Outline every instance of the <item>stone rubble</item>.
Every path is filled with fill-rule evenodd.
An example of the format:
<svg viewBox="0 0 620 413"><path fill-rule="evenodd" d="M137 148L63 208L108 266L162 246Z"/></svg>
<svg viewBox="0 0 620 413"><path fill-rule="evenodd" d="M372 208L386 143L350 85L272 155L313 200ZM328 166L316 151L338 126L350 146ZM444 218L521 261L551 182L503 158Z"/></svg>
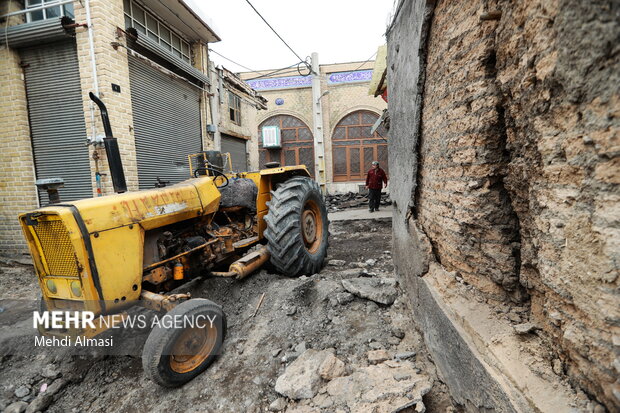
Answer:
<svg viewBox="0 0 620 413"><path fill-rule="evenodd" d="M318 351L309 349L293 362L276 381L276 391L292 400L288 404L285 398L278 398L271 403L267 410L277 412L286 409L287 412L316 412L323 408L336 412L340 411L363 412L397 412L413 407L415 412L423 413L426 409L421 399L431 388L432 383L428 377L421 375L413 363L406 361L400 362L393 360L386 350L378 350L367 352L371 366L356 367L350 366L351 374L345 375L347 369L344 363L329 350Z"/></svg>
<svg viewBox="0 0 620 413"><path fill-rule="evenodd" d="M391 357L389 353L386 350L380 349L377 350L369 351L367 357L368 355L368 360L370 364L378 364L390 359Z"/></svg>
<svg viewBox="0 0 620 413"><path fill-rule="evenodd" d="M350 293L360 297L365 298L384 305L391 305L399 294L396 288L397 281L393 278L371 278L363 277L365 278L345 279L342 280L342 286Z"/></svg>
<svg viewBox="0 0 620 413"><path fill-rule="evenodd" d="M313 398L317 393L321 383L321 376L319 372L319 368L328 357L333 355L327 351L319 351L312 349L308 349L286 368L285 372L276 380L275 390L282 395L294 400Z"/></svg>
<svg viewBox="0 0 620 413"><path fill-rule="evenodd" d="M535 324L528 322L529 323L525 323L514 325L513 326L513 327L516 333L520 335L529 334L527 333L533 332L538 328Z"/></svg>
<svg viewBox="0 0 620 413"><path fill-rule="evenodd" d="M368 199L367 194L361 193L348 192L344 194L330 194L325 197L326 205L328 209L328 212L334 212L345 209L352 208L356 208L368 206ZM393 204L388 194L384 192L381 195L381 199L380 206L387 206Z"/></svg>

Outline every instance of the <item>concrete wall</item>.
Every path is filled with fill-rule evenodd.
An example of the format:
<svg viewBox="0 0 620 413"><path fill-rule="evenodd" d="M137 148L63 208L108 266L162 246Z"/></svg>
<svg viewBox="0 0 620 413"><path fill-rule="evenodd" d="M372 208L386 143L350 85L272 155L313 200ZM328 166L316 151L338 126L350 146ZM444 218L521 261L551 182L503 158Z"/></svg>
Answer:
<svg viewBox="0 0 620 413"><path fill-rule="evenodd" d="M388 77L391 123L389 147L394 209L394 244L397 269L416 304L416 315L439 365L457 400L475 410L490 403L498 410L520 409L512 396L498 397L475 390L497 381L484 365L464 373L467 384L454 382L454 367L465 354L473 354L469 332L461 330L450 346L431 338L433 329L446 332L451 321L439 303L446 301L445 293L434 291L427 275L429 261L434 261L482 296L480 306L526 308L526 318L540 326L553 354L556 374L567 374L572 383L612 411L620 407L620 385L617 380L620 309L618 297L620 168L618 145L618 38L620 30L611 2L584 3L575 1L465 2L404 1L388 34ZM496 19L487 19L489 12L500 12Z"/></svg>

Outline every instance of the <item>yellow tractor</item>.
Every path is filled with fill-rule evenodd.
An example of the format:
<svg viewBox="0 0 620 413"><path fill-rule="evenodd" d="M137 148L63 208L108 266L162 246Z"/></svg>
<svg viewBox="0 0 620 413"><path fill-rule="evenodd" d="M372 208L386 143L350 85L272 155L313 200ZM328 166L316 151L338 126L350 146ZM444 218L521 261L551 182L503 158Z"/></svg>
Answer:
<svg viewBox="0 0 620 413"><path fill-rule="evenodd" d="M327 253L328 241L328 219L321 190L304 166L285 166L273 165L256 172L223 173L219 153L207 152L189 158L192 178L171 186L127 193L117 142L112 133L105 105L91 93L91 98L99 107L106 135L104 142L111 175L116 194L49 205L20 215L19 219L32 256L42 294L42 308L48 311L89 313L95 322L73 328L69 323L62 329L38 328L43 335L94 337L128 317L130 306L142 306L177 318L210 320L202 323L182 324L180 328L168 328L159 324L150 333L141 353L146 376L165 387L180 386L203 372L219 353L226 333L226 319L221 307L209 300L170 292L198 276L244 278L269 261L276 270L290 277L319 272Z"/></svg>

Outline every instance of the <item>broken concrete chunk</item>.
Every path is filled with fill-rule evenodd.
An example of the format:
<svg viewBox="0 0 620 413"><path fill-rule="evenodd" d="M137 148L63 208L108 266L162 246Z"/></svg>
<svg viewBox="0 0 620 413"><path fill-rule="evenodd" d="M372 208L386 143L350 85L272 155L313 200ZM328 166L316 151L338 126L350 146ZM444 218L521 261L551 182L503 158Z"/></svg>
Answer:
<svg viewBox="0 0 620 413"><path fill-rule="evenodd" d="M30 403L25 412L28 413L33 413L46 410L48 406L52 403L53 399L53 395L46 392L39 395Z"/></svg>
<svg viewBox="0 0 620 413"><path fill-rule="evenodd" d="M404 330L395 327L395 328L392 329L392 335L396 337L401 339L404 338L405 334Z"/></svg>
<svg viewBox="0 0 620 413"><path fill-rule="evenodd" d="M317 393L321 383L321 377L319 373L319 368L324 361L329 357L333 357L332 353L328 351L319 351L312 349L307 350L286 368L285 372L276 380L275 391L293 400L313 398Z"/></svg>
<svg viewBox="0 0 620 413"><path fill-rule="evenodd" d="M401 339L397 337L392 336L387 339L388 344L393 345L398 345L401 341Z"/></svg>
<svg viewBox="0 0 620 413"><path fill-rule="evenodd" d="M347 262L343 260L333 259L328 261L328 265L330 266L341 267L345 265L346 263Z"/></svg>
<svg viewBox="0 0 620 413"><path fill-rule="evenodd" d="M393 376L396 381L400 381L407 380L411 378L411 375L407 373L397 372L399 373L395 373Z"/></svg>
<svg viewBox="0 0 620 413"><path fill-rule="evenodd" d="M405 366L394 369L382 364L360 368L348 376L336 378L329 382L327 386L327 391L334 403L334 411L342 407L347 411L356 412L399 412L406 408L417 407L421 404L423 395L432 388L428 378L417 374L413 368ZM397 375L401 380L397 381L393 375Z"/></svg>
<svg viewBox="0 0 620 413"><path fill-rule="evenodd" d="M278 412L282 411L286 408L287 404L286 400L283 398L279 398L275 400L269 405L268 410L271 412Z"/></svg>
<svg viewBox="0 0 620 413"><path fill-rule="evenodd" d="M384 362L384 364L392 368L396 368L404 366L403 365L400 361L396 360L388 360Z"/></svg>
<svg viewBox="0 0 620 413"><path fill-rule="evenodd" d="M53 395L60 391L60 390L66 386L67 382L65 379L60 378L60 379L53 380L55 381L50 385L49 385L46 391L47 394Z"/></svg>
<svg viewBox="0 0 620 413"><path fill-rule="evenodd" d="M415 357L417 353L415 351L411 351L409 352L405 352L397 353L394 357L398 360L404 360L408 359L413 358Z"/></svg>
<svg viewBox="0 0 620 413"><path fill-rule="evenodd" d="M362 268L352 268L344 270L343 270L339 272L339 276L344 279L345 278L355 278L360 276L366 271Z"/></svg>
<svg viewBox="0 0 620 413"><path fill-rule="evenodd" d="M24 385L20 386L14 391L14 393L15 397L20 398L22 398L28 396L30 393L30 388Z"/></svg>
<svg viewBox="0 0 620 413"><path fill-rule="evenodd" d="M528 322L529 323L525 323L514 325L513 328L514 328L516 333L521 335L526 334L533 332L538 328L535 324Z"/></svg>
<svg viewBox="0 0 620 413"><path fill-rule="evenodd" d="M305 341L303 341L295 346L294 351L301 354L307 350L307 345Z"/></svg>
<svg viewBox="0 0 620 413"><path fill-rule="evenodd" d="M369 347L374 350L384 349L384 345L382 343L378 342L371 342L370 344L369 342Z"/></svg>
<svg viewBox="0 0 620 413"><path fill-rule="evenodd" d="M56 366L52 364L48 364L47 366L43 368L41 372L41 376L46 378L53 379L57 378L60 374Z"/></svg>
<svg viewBox="0 0 620 413"><path fill-rule="evenodd" d="M28 403L21 401L20 401L12 403L5 408L4 413L23 413L26 409L28 407Z"/></svg>
<svg viewBox="0 0 620 413"><path fill-rule="evenodd" d="M351 293L360 297L365 298L384 305L391 305L395 300L399 292L395 289L396 279L390 278L379 279L377 278L356 278L354 279L346 279L342 280L342 284L345 289Z"/></svg>
<svg viewBox="0 0 620 413"><path fill-rule="evenodd" d="M337 302L341 305L345 305L353 301L354 297L351 293L345 292L341 293L336 294L336 298Z"/></svg>
<svg viewBox="0 0 620 413"><path fill-rule="evenodd" d="M320 394L320 395L314 398L313 400L314 404L320 408L325 409L331 408L334 404L333 400L326 394Z"/></svg>
<svg viewBox="0 0 620 413"><path fill-rule="evenodd" d="M285 312L286 315L290 316L294 315L297 311L297 307L295 306L284 306L283 308Z"/></svg>
<svg viewBox="0 0 620 413"><path fill-rule="evenodd" d="M368 360L370 364L378 364L382 362L390 359L391 357L387 351L385 350L373 350L368 352L367 357L368 355Z"/></svg>
<svg viewBox="0 0 620 413"><path fill-rule="evenodd" d="M326 357L319 367L319 374L323 379L328 381L341 376L345 374L345 364L339 359L333 355L331 355Z"/></svg>

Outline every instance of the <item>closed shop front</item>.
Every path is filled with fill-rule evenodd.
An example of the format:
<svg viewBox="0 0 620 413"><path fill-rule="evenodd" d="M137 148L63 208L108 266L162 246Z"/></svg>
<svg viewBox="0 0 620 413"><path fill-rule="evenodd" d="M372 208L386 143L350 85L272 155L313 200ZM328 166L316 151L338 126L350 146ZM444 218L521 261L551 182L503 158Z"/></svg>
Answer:
<svg viewBox="0 0 620 413"><path fill-rule="evenodd" d="M133 109L134 129L139 185L140 189L154 188L158 182L177 183L189 178L188 155L202 151L200 108L200 90L180 79L167 75L133 56L129 56L129 67L132 105Z"/></svg>
<svg viewBox="0 0 620 413"><path fill-rule="evenodd" d="M230 153L233 172L244 172L248 170L247 154L246 145L246 140L238 138L225 134L221 134L221 153Z"/></svg>
<svg viewBox="0 0 620 413"><path fill-rule="evenodd" d="M37 46L21 48L19 52L24 70L34 160L37 179L60 178L64 179L64 187L60 189L61 201L70 201L93 196L90 168L89 153L86 143L87 136L82 103L83 99L80 81L77 55L75 41L71 39ZM47 194L39 192L40 205L46 205L48 201Z"/></svg>

